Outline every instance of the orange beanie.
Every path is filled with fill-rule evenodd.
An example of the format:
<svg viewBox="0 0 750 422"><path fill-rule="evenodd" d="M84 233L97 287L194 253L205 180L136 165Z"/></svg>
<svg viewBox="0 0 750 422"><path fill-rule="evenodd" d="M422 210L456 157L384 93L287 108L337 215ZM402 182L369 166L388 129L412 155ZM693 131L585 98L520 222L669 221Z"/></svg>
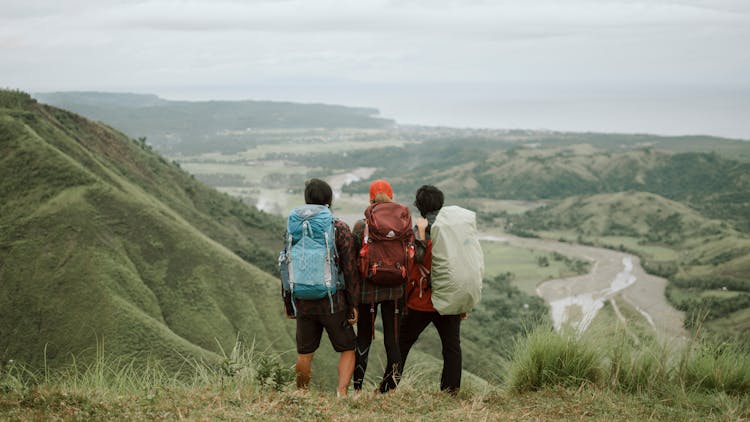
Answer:
<svg viewBox="0 0 750 422"><path fill-rule="evenodd" d="M386 194L389 198L393 199L393 193L391 185L387 181L379 179L372 182L370 186L369 191L370 200L373 200L377 194L382 193Z"/></svg>

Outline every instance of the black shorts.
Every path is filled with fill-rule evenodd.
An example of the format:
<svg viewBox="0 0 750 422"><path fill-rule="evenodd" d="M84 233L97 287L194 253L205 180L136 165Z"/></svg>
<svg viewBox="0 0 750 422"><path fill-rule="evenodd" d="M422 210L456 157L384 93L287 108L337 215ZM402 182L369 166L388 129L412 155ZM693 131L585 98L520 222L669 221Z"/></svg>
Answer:
<svg viewBox="0 0 750 422"><path fill-rule="evenodd" d="M324 327L335 351L340 352L354 350L356 337L353 327L347 322L347 313L345 310L332 314L298 316L296 320L297 324L296 338L297 346L297 352L300 354L307 354L315 352L320 344Z"/></svg>

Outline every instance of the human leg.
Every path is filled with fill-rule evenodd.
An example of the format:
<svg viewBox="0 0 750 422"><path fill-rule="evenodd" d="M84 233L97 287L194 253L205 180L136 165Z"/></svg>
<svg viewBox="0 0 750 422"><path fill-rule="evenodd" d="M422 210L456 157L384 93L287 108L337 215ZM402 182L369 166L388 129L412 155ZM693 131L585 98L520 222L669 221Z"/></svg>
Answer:
<svg viewBox="0 0 750 422"><path fill-rule="evenodd" d="M361 390L364 379L368 361L369 352L372 340L373 332L372 324L377 313L376 305L366 304L360 304L358 308L359 316L357 324L357 331L355 357L355 366L353 376L354 390Z"/></svg>
<svg viewBox="0 0 750 422"><path fill-rule="evenodd" d="M461 319L460 315L439 315L434 321L442 343L443 366L441 377L441 390L454 394L458 393L461 381L462 363L462 356L460 342L460 327Z"/></svg>
<svg viewBox="0 0 750 422"><path fill-rule="evenodd" d="M381 314L383 325L384 344L387 357L387 362L384 374L379 388L380 392L386 392L395 388L400 380L401 372L400 368L401 358L398 341L396 333L397 323L396 305L395 301L383 301L381 304Z"/></svg>
<svg viewBox="0 0 750 422"><path fill-rule="evenodd" d="M356 338L353 327L347 321L348 316L346 310L322 317L323 323L334 350L340 353L338 368L338 381L337 392L340 397L346 396L347 392L353 373L355 365L355 358Z"/></svg>
<svg viewBox="0 0 750 422"><path fill-rule="evenodd" d="M299 389L307 389L310 381L311 375L311 364L314 354L313 352L308 354L298 354L297 358L296 367L296 387Z"/></svg>
<svg viewBox="0 0 750 422"><path fill-rule="evenodd" d="M355 350L341 352L338 367L338 383L337 392L340 397L345 397L347 394L349 385L352 378L355 366Z"/></svg>
<svg viewBox="0 0 750 422"><path fill-rule="evenodd" d="M296 384L298 389L306 389L309 384L311 376L311 363L315 352L319 346L320 341L323 329L323 325L316 318L300 316L296 321L296 339L298 355L296 365Z"/></svg>
<svg viewBox="0 0 750 422"><path fill-rule="evenodd" d="M408 354L411 348L417 340L419 336L429 324L431 321L431 315L434 312L425 312L409 309L403 318L400 326L398 339L399 343L399 349L401 357L401 369L403 372Z"/></svg>

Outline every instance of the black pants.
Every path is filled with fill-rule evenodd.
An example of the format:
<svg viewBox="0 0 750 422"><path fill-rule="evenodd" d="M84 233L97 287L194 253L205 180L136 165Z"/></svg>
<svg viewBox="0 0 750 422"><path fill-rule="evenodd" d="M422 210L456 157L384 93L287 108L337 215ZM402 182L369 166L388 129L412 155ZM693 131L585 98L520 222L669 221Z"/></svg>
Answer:
<svg viewBox="0 0 750 422"><path fill-rule="evenodd" d="M462 358L460 342L460 327L461 319L460 315L441 315L436 312L426 312L409 309L402 321L399 336L399 346L401 354L402 369L405 364L409 351L425 328L432 322L436 328L442 343L443 366L440 386L441 390L456 394L460 388L462 367Z"/></svg>
<svg viewBox="0 0 750 422"><path fill-rule="evenodd" d="M373 336L373 327L377 312L377 306L380 305L382 313L384 343L387 357L387 363L383 378L379 386L379 392L386 392L396 387L400 379L401 372L400 367L401 357L396 330L398 326L395 301L385 301L374 304L360 304L358 308L359 314L357 325L356 360L353 378L354 390L361 390L367 368L368 358Z"/></svg>

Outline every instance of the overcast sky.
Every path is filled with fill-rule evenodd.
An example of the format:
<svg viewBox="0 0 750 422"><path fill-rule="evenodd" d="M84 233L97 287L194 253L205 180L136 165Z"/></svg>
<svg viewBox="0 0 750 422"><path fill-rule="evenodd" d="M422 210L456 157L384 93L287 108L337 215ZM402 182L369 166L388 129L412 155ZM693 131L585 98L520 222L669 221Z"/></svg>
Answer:
<svg viewBox="0 0 750 422"><path fill-rule="evenodd" d="M400 122L467 126L666 133L706 133L750 139L750 65L750 0L454 0L344 1L302 0L258 1L78 0L0 0L0 86L33 92L83 90L153 93L169 99L269 99L371 106Z"/></svg>

